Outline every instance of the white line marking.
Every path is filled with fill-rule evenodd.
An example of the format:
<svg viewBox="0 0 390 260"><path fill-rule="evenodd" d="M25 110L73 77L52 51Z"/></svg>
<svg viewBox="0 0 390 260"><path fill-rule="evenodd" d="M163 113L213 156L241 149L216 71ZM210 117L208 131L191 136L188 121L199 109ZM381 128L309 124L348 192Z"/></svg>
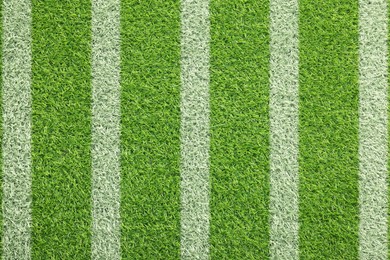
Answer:
<svg viewBox="0 0 390 260"><path fill-rule="evenodd" d="M359 191L360 213L359 238L359 253L360 259L387 259L388 249L387 241L388 215L388 196L387 178L388 172L388 118L387 114L388 104L388 71L388 53L387 39L388 35L387 0L359 0L359 38L360 46L359 53L360 61L359 65L360 73L359 84L360 101L359 112L359 154L360 162Z"/></svg>
<svg viewBox="0 0 390 260"><path fill-rule="evenodd" d="M93 175L92 186L93 221L92 230L92 259L120 259L121 254L120 249L120 0L92 0L92 97L93 101L92 108L92 171Z"/></svg>
<svg viewBox="0 0 390 260"><path fill-rule="evenodd" d="M298 101L299 63L298 40L298 0L271 0L270 5L270 36L271 40L270 47L270 127L270 219L270 249L271 259L299 259L299 240L298 233L299 229L298 216L299 181L298 168L298 138Z"/></svg>
<svg viewBox="0 0 390 260"><path fill-rule="evenodd" d="M181 7L181 29L182 33L181 42L181 79L182 83L181 98L181 219L181 259L209 259L209 253L209 142L209 36L209 0L182 0Z"/></svg>
<svg viewBox="0 0 390 260"><path fill-rule="evenodd" d="M31 104L31 16L31 0L3 0L3 90L2 94L3 104L3 198L3 259L31 259L31 253Z"/></svg>

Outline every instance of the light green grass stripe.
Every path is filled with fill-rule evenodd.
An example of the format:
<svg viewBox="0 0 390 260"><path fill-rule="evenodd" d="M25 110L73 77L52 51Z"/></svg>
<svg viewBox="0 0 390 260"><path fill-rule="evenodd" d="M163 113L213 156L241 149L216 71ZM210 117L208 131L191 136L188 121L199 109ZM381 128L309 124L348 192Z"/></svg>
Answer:
<svg viewBox="0 0 390 260"><path fill-rule="evenodd" d="M31 217L30 213L31 197L31 4L30 0L4 0L3 5L3 91L2 95L3 101L3 128L4 132L3 141L3 224L3 259L31 259L30 237Z"/></svg>
<svg viewBox="0 0 390 260"><path fill-rule="evenodd" d="M298 201L299 197L298 190L299 181L298 172L298 80L299 63L298 52L298 0L272 0L270 4L270 56L270 133L270 239L270 249L271 259L299 259L298 236Z"/></svg>
<svg viewBox="0 0 390 260"><path fill-rule="evenodd" d="M387 232L388 202L387 185L388 171L387 167L388 153L387 149L388 145L387 113L388 99L388 82L387 61L388 57L387 40L388 35L387 0L359 0L359 27L360 57L359 61L360 75L359 81L360 85L359 128L359 155L360 159L359 198L360 205L359 248L360 259L387 259L387 247L388 241Z"/></svg>
<svg viewBox="0 0 390 260"><path fill-rule="evenodd" d="M2 74L3 54L2 50L3 36L2 38L3 32L3 4L1 1L0 6L0 70ZM3 184L3 151L4 150L0 149L0 198L0 202L2 205L3 198L3 194L2 190ZM0 211L0 256L2 256L3 248L3 213L1 209ZM3 118L4 117L0 116L0 141L2 144L3 136ZM3 78L4 77L0 76L0 100L2 100ZM3 111L3 102L0 102L0 111Z"/></svg>
<svg viewBox="0 0 390 260"><path fill-rule="evenodd" d="M120 259L120 133L120 11L120 0L92 0L92 7L92 120L92 216L92 259Z"/></svg>
<svg viewBox="0 0 390 260"><path fill-rule="evenodd" d="M182 0L181 27L181 47L182 52L181 63L182 69L181 78L182 82L181 99L181 259L209 259L209 253L209 25L209 0Z"/></svg>

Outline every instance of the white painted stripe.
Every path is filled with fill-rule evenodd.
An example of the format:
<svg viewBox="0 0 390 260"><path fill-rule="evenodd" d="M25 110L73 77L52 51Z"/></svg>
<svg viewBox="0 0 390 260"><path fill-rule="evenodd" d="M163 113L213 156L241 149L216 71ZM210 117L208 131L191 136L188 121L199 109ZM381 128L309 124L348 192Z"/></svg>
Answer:
<svg viewBox="0 0 390 260"><path fill-rule="evenodd" d="M182 0L181 23L182 36L181 41L181 79L182 83L181 98L181 259L209 259L209 253L209 139L209 32L209 0Z"/></svg>
<svg viewBox="0 0 390 260"><path fill-rule="evenodd" d="M388 35L387 0L359 0L359 62L360 76L359 81L360 85L359 128L359 154L360 162L359 191L360 213L359 238L359 253L360 259L387 259L388 249L387 241L388 215L388 190L387 186L388 164L388 118L387 114L388 104L388 71L388 53L387 39Z"/></svg>
<svg viewBox="0 0 390 260"><path fill-rule="evenodd" d="M298 0L271 0L270 5L270 120L270 234L270 251L271 259L299 259L299 241L298 232L299 228L298 217L299 180L298 171L298 122L298 80L299 70L298 33Z"/></svg>
<svg viewBox="0 0 390 260"><path fill-rule="evenodd" d="M120 259L120 0L92 0L92 7L92 130L92 194L93 214L92 237L92 259Z"/></svg>
<svg viewBox="0 0 390 260"><path fill-rule="evenodd" d="M2 97L3 101L3 140L2 144L3 154L3 249L3 259L31 259L31 158L31 4L30 0L3 0L3 69L2 73L3 85Z"/></svg>

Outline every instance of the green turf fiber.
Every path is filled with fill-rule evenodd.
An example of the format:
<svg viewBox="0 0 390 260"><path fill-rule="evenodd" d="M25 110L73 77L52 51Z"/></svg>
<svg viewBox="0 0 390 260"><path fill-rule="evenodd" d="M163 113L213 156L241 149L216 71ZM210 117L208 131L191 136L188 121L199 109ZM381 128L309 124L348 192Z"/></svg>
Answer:
<svg viewBox="0 0 390 260"><path fill-rule="evenodd" d="M387 1L388 11L388 53L390 53L390 42L389 44L390 36L390 0ZM388 88L388 105L389 103L388 110L388 126L390 126L390 91L389 86ZM388 257L390 260L390 245L389 241L390 235L390 228L388 228ZM390 176L390 161L388 158L388 175L389 179L388 180L388 184L390 184L389 182ZM390 58L388 58L388 74L389 76L390 74ZM388 205L390 202L390 186L388 189ZM390 223L390 209L388 209L388 223ZM388 152L390 155L390 141L388 141ZM388 140L390 140L390 132L388 129ZM388 86L390 85L390 79L388 75Z"/></svg>
<svg viewBox="0 0 390 260"><path fill-rule="evenodd" d="M178 259L180 255L180 174L179 170L180 148L180 0L159 0L147 1L123 0L121 7L121 86L122 90L121 95L121 167L122 175L121 183L122 259Z"/></svg>
<svg viewBox="0 0 390 260"><path fill-rule="evenodd" d="M33 0L33 29L32 33L33 41L33 129L32 139L33 177L32 181L33 199L32 217L33 221L32 234L32 257L38 259L90 259L91 221L91 157L90 153L91 137L91 49L90 45L91 37L91 0L72 1L68 0L49 0L45 1Z"/></svg>
<svg viewBox="0 0 390 260"><path fill-rule="evenodd" d="M269 254L268 206L269 202L269 131L268 108L269 80L268 72L269 66L269 1L240 0L234 1L213 0L210 7L211 17L211 87L210 91L211 107L211 173L211 259L266 259Z"/></svg>
<svg viewBox="0 0 390 260"><path fill-rule="evenodd" d="M0 118L0 141L1 145L0 147L2 147L3 137L3 121L2 112L3 104L2 100L3 86L2 82L3 82L2 68L3 56L2 58L3 50L3 36L2 38L3 32L3 5L4 4L0 3L0 55L0 101L1 99L0 105L0 109L1 113ZM3 191L2 193L3 187L3 149L0 149L0 203L2 206L3 198ZM3 211L1 206L0 215L0 259L2 259L3 251Z"/></svg>
<svg viewBox="0 0 390 260"><path fill-rule="evenodd" d="M301 0L300 5L300 128L300 254L303 259L357 259L358 249L358 98L358 3L347 0L331 0L319 1Z"/></svg>

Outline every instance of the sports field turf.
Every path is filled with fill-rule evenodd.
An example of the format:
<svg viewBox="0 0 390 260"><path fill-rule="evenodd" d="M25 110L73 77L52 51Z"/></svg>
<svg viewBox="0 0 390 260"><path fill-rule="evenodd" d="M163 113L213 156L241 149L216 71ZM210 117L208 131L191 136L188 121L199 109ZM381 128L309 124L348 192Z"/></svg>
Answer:
<svg viewBox="0 0 390 260"><path fill-rule="evenodd" d="M389 238L388 139L389 1L383 0L107 0L3 0L0 6L0 106L2 113L0 120L0 178L2 210L0 216L0 259L218 259L388 259L390 255Z"/></svg>

